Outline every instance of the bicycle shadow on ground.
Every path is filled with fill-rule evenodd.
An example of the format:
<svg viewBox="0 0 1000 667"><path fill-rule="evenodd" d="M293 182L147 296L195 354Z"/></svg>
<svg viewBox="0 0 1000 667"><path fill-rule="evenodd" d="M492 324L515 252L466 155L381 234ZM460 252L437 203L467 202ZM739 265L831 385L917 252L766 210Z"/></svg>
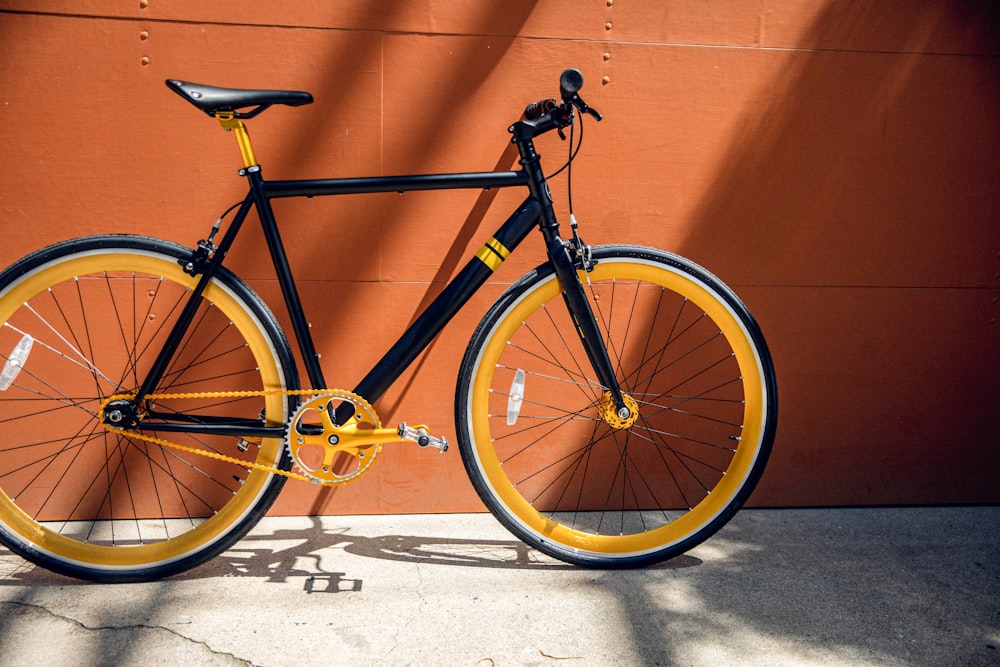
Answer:
<svg viewBox="0 0 1000 667"><path fill-rule="evenodd" d="M251 534L217 557L189 571L169 578L176 581L231 577L259 578L272 583L288 583L302 578L305 593L356 592L362 590L363 581L335 568L344 569L341 554L423 565L518 570L566 571L582 569L543 554L515 539L509 540L437 537L391 534L372 537L351 534L349 528L324 528L319 519L314 517L312 529L279 529L267 534ZM93 583L75 580L29 564L5 549L0 549L0 586L47 585L65 586L69 581L83 586ZM653 567L657 569L679 569L700 566L703 561L691 555L682 555Z"/></svg>
<svg viewBox="0 0 1000 667"><path fill-rule="evenodd" d="M425 565L514 570L566 571L581 569L548 556L515 539L494 539L471 537L451 537L392 534L373 536L353 535L348 527L324 527L322 517L309 517L313 524L311 528L278 529L265 535L252 534L215 559L177 578L223 576L257 577L276 583L284 583L297 577L306 577L304 588L308 592L340 592L361 589L361 580L346 579L346 573L331 571L334 564L342 565L341 552L353 556ZM688 568L702 565L701 559L688 555L683 555L655 566L662 569Z"/></svg>

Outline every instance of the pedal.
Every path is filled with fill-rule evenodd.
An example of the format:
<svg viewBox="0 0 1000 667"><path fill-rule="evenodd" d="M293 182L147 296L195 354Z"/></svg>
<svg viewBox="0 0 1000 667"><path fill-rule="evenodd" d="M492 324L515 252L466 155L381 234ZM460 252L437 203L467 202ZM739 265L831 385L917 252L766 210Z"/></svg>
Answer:
<svg viewBox="0 0 1000 667"><path fill-rule="evenodd" d="M448 448L448 443L445 438L439 438L429 434L425 425L419 425L411 427L404 423L401 423L398 428L398 434L401 440L405 440L414 442L422 448L431 447L437 448L440 452L444 453Z"/></svg>

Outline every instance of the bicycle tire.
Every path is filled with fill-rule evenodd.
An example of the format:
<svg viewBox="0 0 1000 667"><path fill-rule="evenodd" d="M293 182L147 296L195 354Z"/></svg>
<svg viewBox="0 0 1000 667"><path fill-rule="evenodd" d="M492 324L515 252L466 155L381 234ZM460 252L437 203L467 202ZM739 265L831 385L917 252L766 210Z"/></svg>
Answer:
<svg viewBox="0 0 1000 667"><path fill-rule="evenodd" d="M0 273L0 363L9 369L17 343L29 334L33 344L12 362L20 370L8 388L0 392L0 540L13 551L43 567L73 577L102 582L150 581L186 570L216 556L244 535L267 511L284 484L285 477L146 442L124 434L105 431L98 410L108 396L135 391L198 279L184 272L177 260L190 256L190 250L169 242L140 236L108 235L69 240L33 253ZM155 393L225 391L297 388L297 375L289 346L272 314L251 289L230 271L221 268L206 288L197 314ZM247 417L278 425L287 422L293 400L281 394L266 397L169 399L155 402L157 410ZM291 462L281 437L251 443L230 437L153 433L166 440L288 470Z"/></svg>
<svg viewBox="0 0 1000 667"><path fill-rule="evenodd" d="M524 542L556 558L587 567L636 567L656 563L686 552L718 531L746 501L764 470L773 443L777 417L777 396L773 363L758 325L738 297L710 272L677 255L639 246L595 246L593 272L579 274L602 332L622 390L636 401L639 418L633 423L613 426L599 415L604 397L563 301L561 288L549 265L540 266L509 287L486 314L472 338L461 364L455 405L458 441L465 468L480 498L501 523Z"/></svg>

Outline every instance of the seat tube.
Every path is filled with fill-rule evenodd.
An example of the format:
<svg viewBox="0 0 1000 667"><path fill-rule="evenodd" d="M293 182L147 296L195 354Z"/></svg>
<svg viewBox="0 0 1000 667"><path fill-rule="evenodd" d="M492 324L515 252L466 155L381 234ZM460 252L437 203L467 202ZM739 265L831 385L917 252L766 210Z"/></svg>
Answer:
<svg viewBox="0 0 1000 667"><path fill-rule="evenodd" d="M258 167L254 166L245 170L256 204L258 215L276 274L288 312L292 327L302 355L302 361L313 387L322 389L326 386L319 360L320 356L316 349L310 331L311 326L305 316L303 307L271 205L264 188L264 180Z"/></svg>

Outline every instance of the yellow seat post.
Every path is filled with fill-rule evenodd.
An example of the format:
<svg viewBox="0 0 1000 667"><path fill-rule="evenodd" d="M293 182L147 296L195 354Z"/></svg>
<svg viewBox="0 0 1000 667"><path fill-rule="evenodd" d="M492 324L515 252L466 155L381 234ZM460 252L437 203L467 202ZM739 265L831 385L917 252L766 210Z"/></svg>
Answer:
<svg viewBox="0 0 1000 667"><path fill-rule="evenodd" d="M248 131L240 119L236 118L233 112L218 112L214 115L219 122L221 127L227 131L235 134L244 164L244 168L248 168L254 166L258 166Z"/></svg>

